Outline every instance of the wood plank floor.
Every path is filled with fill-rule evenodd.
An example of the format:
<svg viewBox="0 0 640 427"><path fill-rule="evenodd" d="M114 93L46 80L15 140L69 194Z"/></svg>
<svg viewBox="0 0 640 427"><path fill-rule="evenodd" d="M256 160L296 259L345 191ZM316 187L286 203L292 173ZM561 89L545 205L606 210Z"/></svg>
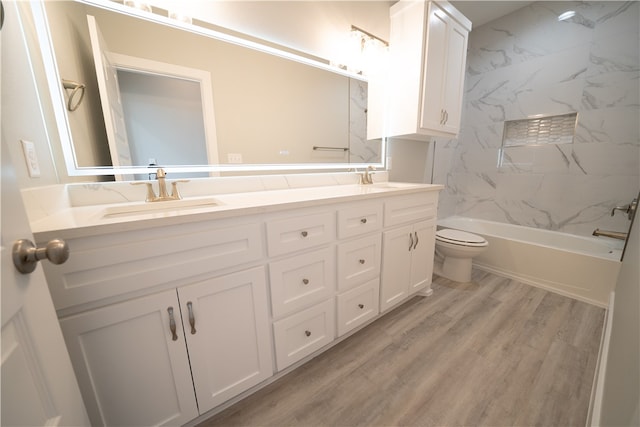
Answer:
<svg viewBox="0 0 640 427"><path fill-rule="evenodd" d="M472 283L462 285L434 275L433 296L428 298L416 297L315 359L203 423L199 427L220 426L558 426L585 426L605 311L600 308L488 273L474 270Z"/></svg>

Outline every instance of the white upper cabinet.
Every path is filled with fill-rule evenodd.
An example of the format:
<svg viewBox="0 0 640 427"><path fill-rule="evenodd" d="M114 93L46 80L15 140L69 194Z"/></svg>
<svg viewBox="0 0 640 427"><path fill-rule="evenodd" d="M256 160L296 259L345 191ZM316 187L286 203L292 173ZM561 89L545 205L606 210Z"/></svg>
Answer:
<svg viewBox="0 0 640 427"><path fill-rule="evenodd" d="M391 15L389 69L385 76L372 76L369 87L371 92L370 118L368 124L368 138L393 137L422 140L427 140L432 136L456 136L459 130L461 114L468 34L471 29L471 22L447 2L411 1L400 1L390 8Z"/></svg>

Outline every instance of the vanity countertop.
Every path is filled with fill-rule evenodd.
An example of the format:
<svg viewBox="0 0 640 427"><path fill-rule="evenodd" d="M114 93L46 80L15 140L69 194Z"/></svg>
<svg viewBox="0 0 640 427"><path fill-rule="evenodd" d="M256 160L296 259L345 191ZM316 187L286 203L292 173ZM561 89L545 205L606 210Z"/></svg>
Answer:
<svg viewBox="0 0 640 427"><path fill-rule="evenodd" d="M397 195L410 194L428 191L439 191L445 187L441 185L386 182L380 182L370 185L351 184L219 194L211 196L189 197L177 202L155 202L151 203L139 202L99 204L94 205L69 207L62 206L31 222L32 232L37 235L37 240L44 240L52 238L68 238L134 230L193 222L230 218L241 216L281 211L286 209L301 208L353 201L359 201Z"/></svg>

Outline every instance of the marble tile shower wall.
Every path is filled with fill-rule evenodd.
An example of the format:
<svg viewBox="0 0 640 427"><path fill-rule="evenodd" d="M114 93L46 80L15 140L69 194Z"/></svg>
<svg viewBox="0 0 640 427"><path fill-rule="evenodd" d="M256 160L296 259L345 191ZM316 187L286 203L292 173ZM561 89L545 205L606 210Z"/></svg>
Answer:
<svg viewBox="0 0 640 427"><path fill-rule="evenodd" d="M640 102L639 98L640 58L640 2L537 2L504 17L473 30L470 35L462 130L457 140L436 139L433 182L447 185L441 199L439 216L460 215L590 236L595 228L626 231L629 223L622 214L610 217L612 206L630 202L640 189ZM570 144L511 147L505 149L500 163L499 158L505 120L524 119L534 114L553 115L578 111L578 121L574 141ZM559 22L557 16L568 10L574 10L577 14L568 21Z"/></svg>

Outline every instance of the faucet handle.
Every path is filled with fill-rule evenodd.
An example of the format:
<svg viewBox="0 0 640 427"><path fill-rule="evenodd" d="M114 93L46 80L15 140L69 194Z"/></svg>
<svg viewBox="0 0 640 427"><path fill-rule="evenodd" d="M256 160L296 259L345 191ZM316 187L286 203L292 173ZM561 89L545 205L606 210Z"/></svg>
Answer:
<svg viewBox="0 0 640 427"><path fill-rule="evenodd" d="M190 181L188 180L176 180L171 182L172 189L171 192L171 198L178 200L183 198L182 197L179 192L177 184L180 183L185 183Z"/></svg>
<svg viewBox="0 0 640 427"><path fill-rule="evenodd" d="M134 185L146 185L147 187L147 192L145 201L148 202L155 200L157 196L156 195L153 189L152 184L151 182L141 182L137 181L139 182L132 182L129 184Z"/></svg>

